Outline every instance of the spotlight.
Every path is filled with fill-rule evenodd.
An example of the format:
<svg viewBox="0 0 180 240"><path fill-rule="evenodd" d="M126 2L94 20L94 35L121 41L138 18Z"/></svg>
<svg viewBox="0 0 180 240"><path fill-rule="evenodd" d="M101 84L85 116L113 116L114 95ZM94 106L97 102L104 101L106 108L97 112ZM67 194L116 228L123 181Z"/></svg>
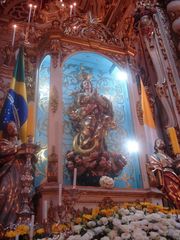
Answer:
<svg viewBox="0 0 180 240"><path fill-rule="evenodd" d="M129 153L135 153L139 152L139 145L137 141L135 140L128 140L126 144L127 149Z"/></svg>
<svg viewBox="0 0 180 240"><path fill-rule="evenodd" d="M118 80L123 81L127 81L128 77L127 72L120 70L118 71L117 71L116 75Z"/></svg>
<svg viewBox="0 0 180 240"><path fill-rule="evenodd" d="M123 81L127 81L128 77L128 76L127 72L123 70L118 68L118 67L113 64L110 69L109 71L111 75L112 74L113 74L117 80Z"/></svg>

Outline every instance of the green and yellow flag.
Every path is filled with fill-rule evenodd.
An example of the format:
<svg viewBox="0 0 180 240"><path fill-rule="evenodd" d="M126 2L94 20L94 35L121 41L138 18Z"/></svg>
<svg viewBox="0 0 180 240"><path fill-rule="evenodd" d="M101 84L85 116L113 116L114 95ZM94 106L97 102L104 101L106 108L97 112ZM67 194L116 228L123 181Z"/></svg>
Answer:
<svg viewBox="0 0 180 240"><path fill-rule="evenodd" d="M21 47L18 54L13 74L13 78L6 98L0 115L0 130L2 133L8 123L12 121L16 123L21 141L24 142L26 141L27 129L27 122L28 112L27 99L25 81L24 59L24 52L22 47Z"/></svg>

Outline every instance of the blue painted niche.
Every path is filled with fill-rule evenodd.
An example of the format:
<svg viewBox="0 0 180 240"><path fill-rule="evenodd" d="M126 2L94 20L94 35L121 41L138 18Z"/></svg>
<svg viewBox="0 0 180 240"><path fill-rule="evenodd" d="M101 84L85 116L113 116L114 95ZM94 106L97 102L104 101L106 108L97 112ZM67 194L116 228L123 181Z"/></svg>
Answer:
<svg viewBox="0 0 180 240"><path fill-rule="evenodd" d="M67 112L69 107L73 104L76 94L80 88L80 82L78 77L82 69L91 74L93 87L97 89L98 93L105 96L112 102L117 129L109 131L106 141L109 151L114 151L122 154L126 156L128 160L128 163L124 169L115 178L115 187L120 188L142 188L142 182L138 153L133 153L129 154L127 150L126 143L129 139L134 139L133 121L131 112L130 101L127 84L128 79L122 79L123 71L127 70L116 64L109 59L99 54L90 52L79 52L76 54L71 56L64 62L63 69L62 89L63 95L63 148L64 170L64 183L67 185L73 184L71 182L70 176L65 166L65 155L67 151L72 149L72 143L75 133L72 128Z"/></svg>

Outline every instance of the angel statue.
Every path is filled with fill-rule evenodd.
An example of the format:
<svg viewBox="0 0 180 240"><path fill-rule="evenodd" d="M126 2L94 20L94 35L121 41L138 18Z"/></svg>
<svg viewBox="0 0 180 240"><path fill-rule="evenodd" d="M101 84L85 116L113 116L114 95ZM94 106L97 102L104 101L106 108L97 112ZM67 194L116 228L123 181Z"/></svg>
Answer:
<svg viewBox="0 0 180 240"><path fill-rule="evenodd" d="M108 152L107 146L105 140L106 135L110 129L114 129L116 125L113 118L113 112L112 103L105 97L98 94L97 90L93 88L91 81L91 75L85 72L81 73L81 88L77 95L74 103L69 109L69 116L73 127L76 133L73 140L73 149L67 152L66 157L67 163L66 165L68 170L72 173L74 168L77 168L78 177L76 182L81 185L90 185L95 186L99 184L99 180L101 176L113 176L119 173L123 168L126 164L126 159L120 154Z"/></svg>

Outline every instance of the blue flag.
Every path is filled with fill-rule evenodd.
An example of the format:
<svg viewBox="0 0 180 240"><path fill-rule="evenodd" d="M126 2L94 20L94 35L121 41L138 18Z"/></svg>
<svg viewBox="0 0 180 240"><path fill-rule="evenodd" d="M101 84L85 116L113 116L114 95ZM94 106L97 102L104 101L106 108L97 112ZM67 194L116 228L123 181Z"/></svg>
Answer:
<svg viewBox="0 0 180 240"><path fill-rule="evenodd" d="M27 103L27 99L25 81L24 59L24 53L23 48L20 48L16 62L13 74L13 78L3 106L0 116L0 128L1 134L9 122L13 121L16 123L21 141L24 142L26 141L27 129L28 108Z"/></svg>

